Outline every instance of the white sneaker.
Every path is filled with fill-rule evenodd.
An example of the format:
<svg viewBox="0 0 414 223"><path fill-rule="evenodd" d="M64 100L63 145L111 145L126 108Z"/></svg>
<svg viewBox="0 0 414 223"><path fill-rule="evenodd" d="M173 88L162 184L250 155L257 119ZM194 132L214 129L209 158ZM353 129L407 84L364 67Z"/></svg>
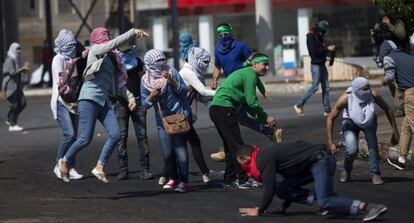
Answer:
<svg viewBox="0 0 414 223"><path fill-rule="evenodd" d="M58 164L59 166L58 162L55 166L53 171L56 176L58 179L62 179L61 174L59 168Z"/></svg>
<svg viewBox="0 0 414 223"><path fill-rule="evenodd" d="M163 185L167 182L167 178L163 176L162 175L159 179L158 183L159 185Z"/></svg>
<svg viewBox="0 0 414 223"><path fill-rule="evenodd" d="M70 179L76 180L84 178L83 177L83 175L79 174L74 168L71 168L69 172Z"/></svg>
<svg viewBox="0 0 414 223"><path fill-rule="evenodd" d="M304 116L305 114L304 115L304 111L303 107L300 107L296 105L294 105L294 109L298 116Z"/></svg>
<svg viewBox="0 0 414 223"><path fill-rule="evenodd" d="M23 128L17 125L13 125L15 126L9 126L9 132L16 132L24 130L23 129Z"/></svg>
<svg viewBox="0 0 414 223"><path fill-rule="evenodd" d="M202 177L204 183L207 183L211 181L211 180L222 179L224 174L224 171L219 171L209 170L211 171L207 174L204 174Z"/></svg>

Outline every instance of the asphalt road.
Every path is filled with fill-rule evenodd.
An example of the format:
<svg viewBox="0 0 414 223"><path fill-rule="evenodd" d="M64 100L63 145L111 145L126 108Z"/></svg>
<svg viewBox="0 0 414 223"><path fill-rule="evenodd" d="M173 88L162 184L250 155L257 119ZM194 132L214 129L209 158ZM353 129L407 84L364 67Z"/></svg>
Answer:
<svg viewBox="0 0 414 223"><path fill-rule="evenodd" d="M197 167L190 155L190 193L180 194L162 191L156 179L147 181L138 178L138 154L132 128L130 132L129 149L131 174L132 180L118 182L115 178L119 167L115 150L106 168L111 182L108 186L101 183L91 175L90 171L95 164L107 134L98 123L93 142L77 155L77 171L86 175L85 179L66 184L58 180L52 172L55 162L56 148L61 132L56 121L52 119L50 108L49 97L30 97L28 101L28 106L21 116L19 123L26 129L22 133L9 133L4 123L8 105L4 100L0 101L0 222L200 222L310 222L361 222L361 217L330 216L326 217L316 215L317 206L292 205L285 216L276 215L256 218L239 217L238 207L251 207L260 203L261 189L246 190L224 189L217 183L205 185L202 181ZM389 212L381 218L381 222L412 222L414 202L414 177L412 165L407 171L397 171L381 163L385 184L380 186L371 185L367 169L367 161L357 160L351 183L341 183L336 179L336 189L339 194L370 201L389 205ZM279 120L280 126L284 129L284 141L299 139L325 143L325 124L320 94L314 95L305 107L306 116L299 119L293 111L292 106L300 95L273 95L271 101L265 102L265 109ZM197 127L206 157L217 149L221 142L217 132L210 121L205 107L199 104ZM151 168L154 173L161 173L162 163L156 131L153 112L151 110L148 114L149 140L151 152ZM242 127L242 134L246 142L264 146L273 144L266 137ZM210 169L223 170L223 163L216 163L206 158ZM339 92L332 92L332 103L338 97ZM272 208L278 207L281 203L275 198ZM382 90L388 101L392 101L387 91ZM381 137L380 142L388 142L389 137ZM334 136L339 137L339 122ZM379 129L390 128L386 125L379 125ZM338 167L343 159L339 158Z"/></svg>

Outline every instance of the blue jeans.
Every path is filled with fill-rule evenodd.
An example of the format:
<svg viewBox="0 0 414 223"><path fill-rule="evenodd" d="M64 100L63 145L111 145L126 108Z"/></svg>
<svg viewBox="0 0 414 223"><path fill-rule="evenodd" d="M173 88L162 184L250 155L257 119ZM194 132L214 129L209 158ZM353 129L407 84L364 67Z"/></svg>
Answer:
<svg viewBox="0 0 414 223"><path fill-rule="evenodd" d="M308 99L317 91L319 83L321 84L322 92L322 98L325 112L329 112L331 111L329 95L329 88L328 73L325 65L323 64L317 65L319 64L311 64L312 82L311 86L301 98L297 104L298 107L303 107Z"/></svg>
<svg viewBox="0 0 414 223"><path fill-rule="evenodd" d="M107 132L108 138L103 147L99 158L98 163L102 165L106 164L116 145L120 138L120 129L114 112L110 104L107 103L105 106L102 106L93 101L89 100L81 100L78 102L79 124L79 137L72 145L65 154L64 159L66 161L71 165L73 165L75 161L75 157L78 152L90 144L94 133L96 122L98 120L102 123L105 128Z"/></svg>
<svg viewBox="0 0 414 223"><path fill-rule="evenodd" d="M180 136L169 136L166 132L164 128L157 126L161 146L161 150L163 159L165 163L166 172L169 178L176 180L179 179L180 182L188 183L188 171L189 167L187 145L186 135Z"/></svg>
<svg viewBox="0 0 414 223"><path fill-rule="evenodd" d="M78 115L72 114L62 103L58 101L57 104L57 121L59 125L63 132L63 134L60 140L58 147L56 160L63 158L69 148L73 143L76 139L78 127Z"/></svg>
<svg viewBox="0 0 414 223"><path fill-rule="evenodd" d="M150 166L150 158L148 145L147 134L146 115L147 113L145 109L139 106L140 105L139 101L136 101L138 106L133 112L128 109L128 105L118 99L115 105L115 111L119 125L121 133L121 137L118 144L118 155L120 167L122 169L128 169L128 164L127 141L128 137L129 121L131 117L134 128L135 130L135 134L138 144L138 148L140 155L140 159L141 169L145 169L149 170Z"/></svg>
<svg viewBox="0 0 414 223"><path fill-rule="evenodd" d="M359 127L350 120L345 118L342 122L342 126L343 138L345 145L344 164L344 168L349 174L352 170L353 162L357 156L358 148L358 144L359 132L362 131L364 132L368 146L369 154L369 161L368 163L369 169L372 174L376 174L380 175L378 145L376 133L377 129L377 119L375 116L375 119L371 125L363 129Z"/></svg>
<svg viewBox="0 0 414 223"><path fill-rule="evenodd" d="M245 108L241 107L238 111L238 118L240 125L244 126L256 131L265 135L271 135L274 133L274 129L265 125L266 124L261 123L257 120L249 116Z"/></svg>
<svg viewBox="0 0 414 223"><path fill-rule="evenodd" d="M315 183L314 187L315 187L316 198L318 203L318 206L322 209L332 211L337 213L344 214L356 215L358 212L358 208L360 204L360 200L354 200L346 197L338 196L333 195L334 177L336 165L336 161L334 156L326 154L323 158L313 164L311 168L311 172Z"/></svg>

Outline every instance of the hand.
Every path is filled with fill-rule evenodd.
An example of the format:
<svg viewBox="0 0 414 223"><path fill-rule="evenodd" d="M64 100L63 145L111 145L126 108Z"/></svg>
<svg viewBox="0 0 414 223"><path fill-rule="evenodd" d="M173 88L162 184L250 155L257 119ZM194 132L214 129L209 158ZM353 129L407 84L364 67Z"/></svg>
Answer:
<svg viewBox="0 0 414 223"><path fill-rule="evenodd" d="M239 213L240 211L241 216L250 216L252 217L259 216L259 208L255 207L256 208L239 208Z"/></svg>
<svg viewBox="0 0 414 223"><path fill-rule="evenodd" d="M77 108L77 103L76 102L74 103L70 103L70 105L71 109L76 110Z"/></svg>
<svg viewBox="0 0 414 223"><path fill-rule="evenodd" d="M151 101L153 101L153 99L161 94L161 90L160 89L156 89L156 90L151 91L150 95L148 96L148 100Z"/></svg>
<svg viewBox="0 0 414 223"><path fill-rule="evenodd" d="M130 110L131 111L135 110L136 106L136 102L134 98L133 98L129 100L128 107Z"/></svg>
<svg viewBox="0 0 414 223"><path fill-rule="evenodd" d="M332 155L335 155L337 151L336 145L333 143L328 143L328 148L331 152Z"/></svg>
<svg viewBox="0 0 414 223"><path fill-rule="evenodd" d="M145 37L149 37L149 34L144 31L135 28L134 31L137 36L138 39L141 39Z"/></svg>
<svg viewBox="0 0 414 223"><path fill-rule="evenodd" d="M385 26L389 26L391 23L390 19L386 16L385 15L382 19L382 22Z"/></svg>
<svg viewBox="0 0 414 223"><path fill-rule="evenodd" d="M163 72L163 77L167 79L168 81L172 83L176 81L172 78L171 71L172 70L167 70Z"/></svg>
<svg viewBox="0 0 414 223"><path fill-rule="evenodd" d="M218 81L217 80L213 80L212 83L211 88L212 90L216 90L218 85Z"/></svg>
<svg viewBox="0 0 414 223"><path fill-rule="evenodd" d="M272 98L271 97L266 94L268 93L264 93L263 97L264 97L265 100L272 100Z"/></svg>
<svg viewBox="0 0 414 223"><path fill-rule="evenodd" d="M336 46L335 45L331 45L327 47L327 50L330 51L335 51L336 50Z"/></svg>
<svg viewBox="0 0 414 223"><path fill-rule="evenodd" d="M275 127L277 126L277 122L275 118L271 116L268 116L266 120L267 125L271 127Z"/></svg>
<svg viewBox="0 0 414 223"><path fill-rule="evenodd" d="M19 71L22 72L30 72L32 69L31 68L27 66L24 66L20 68Z"/></svg>

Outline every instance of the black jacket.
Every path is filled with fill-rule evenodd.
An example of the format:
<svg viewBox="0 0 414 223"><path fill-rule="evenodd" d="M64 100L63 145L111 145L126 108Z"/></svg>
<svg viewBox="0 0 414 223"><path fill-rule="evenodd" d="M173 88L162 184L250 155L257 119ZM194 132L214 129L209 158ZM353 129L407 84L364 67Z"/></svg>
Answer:
<svg viewBox="0 0 414 223"><path fill-rule="evenodd" d="M307 44L308 52L311 58L311 64L324 64L326 60L326 50L323 43L323 39L322 37L317 35L315 31L310 31L307 35Z"/></svg>

